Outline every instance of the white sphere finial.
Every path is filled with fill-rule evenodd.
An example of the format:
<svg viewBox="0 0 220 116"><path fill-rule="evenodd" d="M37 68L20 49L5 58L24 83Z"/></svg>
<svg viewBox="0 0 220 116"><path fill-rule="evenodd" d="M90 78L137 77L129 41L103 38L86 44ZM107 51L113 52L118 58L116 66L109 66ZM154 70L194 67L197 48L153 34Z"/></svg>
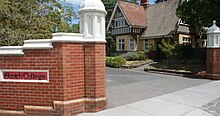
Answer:
<svg viewBox="0 0 220 116"><path fill-rule="evenodd" d="M216 21L214 19L212 27L209 28L207 32L208 33L220 33L220 28L216 25Z"/></svg>
<svg viewBox="0 0 220 116"><path fill-rule="evenodd" d="M213 22L214 26L216 24L216 20L214 20Z"/></svg>

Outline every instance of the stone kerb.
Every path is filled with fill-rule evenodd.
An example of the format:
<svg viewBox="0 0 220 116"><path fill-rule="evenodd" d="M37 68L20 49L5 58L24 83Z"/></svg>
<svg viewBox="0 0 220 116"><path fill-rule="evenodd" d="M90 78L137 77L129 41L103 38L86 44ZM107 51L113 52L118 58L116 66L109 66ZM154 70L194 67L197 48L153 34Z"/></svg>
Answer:
<svg viewBox="0 0 220 116"><path fill-rule="evenodd" d="M207 36L207 55L206 66L207 74L207 78L216 80L220 80L220 70L219 72L220 68L220 28L216 26L216 21L213 21L213 26L208 29Z"/></svg>

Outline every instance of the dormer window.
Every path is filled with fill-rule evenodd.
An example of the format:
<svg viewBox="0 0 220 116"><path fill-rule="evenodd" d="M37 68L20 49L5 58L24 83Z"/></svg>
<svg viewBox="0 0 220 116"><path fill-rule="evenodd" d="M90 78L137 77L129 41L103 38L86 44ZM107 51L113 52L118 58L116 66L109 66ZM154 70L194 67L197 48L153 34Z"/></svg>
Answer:
<svg viewBox="0 0 220 116"><path fill-rule="evenodd" d="M124 27L128 25L125 19L123 18L119 19L116 19L115 22L115 28Z"/></svg>

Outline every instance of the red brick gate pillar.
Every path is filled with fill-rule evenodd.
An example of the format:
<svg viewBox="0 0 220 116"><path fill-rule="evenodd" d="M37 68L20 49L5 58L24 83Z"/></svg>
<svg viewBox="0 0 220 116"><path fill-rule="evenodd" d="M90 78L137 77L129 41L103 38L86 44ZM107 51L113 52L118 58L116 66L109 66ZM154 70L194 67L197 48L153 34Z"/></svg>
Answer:
<svg viewBox="0 0 220 116"><path fill-rule="evenodd" d="M208 29L207 36L207 57L206 66L207 74L207 78L216 80L220 80L220 31L219 27L216 26L216 21L213 21L213 25L212 27Z"/></svg>
<svg viewBox="0 0 220 116"><path fill-rule="evenodd" d="M86 0L81 3L79 11L80 19L80 31L83 35L84 40L85 60L85 98L88 98L88 101L86 101L85 110L88 111L92 111L92 112L101 110L105 108L106 108L107 104L105 85L106 84L105 73L105 41L106 43L105 36L105 16L107 13L105 10L104 4L99 0Z"/></svg>

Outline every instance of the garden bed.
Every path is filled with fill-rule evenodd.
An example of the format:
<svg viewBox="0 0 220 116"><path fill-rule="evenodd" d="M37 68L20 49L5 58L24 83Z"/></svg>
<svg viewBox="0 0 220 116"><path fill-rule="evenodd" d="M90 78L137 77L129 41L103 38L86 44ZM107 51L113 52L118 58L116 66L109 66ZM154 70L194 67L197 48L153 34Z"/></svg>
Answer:
<svg viewBox="0 0 220 116"><path fill-rule="evenodd" d="M145 67L145 71L157 71L161 73L161 72L168 73L174 73L184 75L196 77L204 77L206 76L205 67L205 62L201 61L184 60L164 60L162 61L157 63L151 64L147 67Z"/></svg>
<svg viewBox="0 0 220 116"><path fill-rule="evenodd" d="M132 61L126 61L125 65L122 65L121 69L122 68L128 68L129 69L138 67L143 65L148 64L154 61L150 59L146 59L148 60L144 60Z"/></svg>

